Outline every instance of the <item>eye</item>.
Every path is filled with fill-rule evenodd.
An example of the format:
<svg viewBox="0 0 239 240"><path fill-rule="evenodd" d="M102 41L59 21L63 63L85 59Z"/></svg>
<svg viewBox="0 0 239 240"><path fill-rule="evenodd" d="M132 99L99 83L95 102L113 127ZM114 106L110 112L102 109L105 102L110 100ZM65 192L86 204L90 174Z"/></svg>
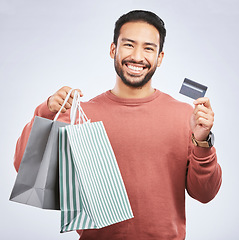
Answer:
<svg viewBox="0 0 239 240"><path fill-rule="evenodd" d="M146 47L145 50L151 52L155 51L154 50L154 49L150 47Z"/></svg>
<svg viewBox="0 0 239 240"><path fill-rule="evenodd" d="M124 46L131 48L133 47L133 45L129 43L125 43Z"/></svg>

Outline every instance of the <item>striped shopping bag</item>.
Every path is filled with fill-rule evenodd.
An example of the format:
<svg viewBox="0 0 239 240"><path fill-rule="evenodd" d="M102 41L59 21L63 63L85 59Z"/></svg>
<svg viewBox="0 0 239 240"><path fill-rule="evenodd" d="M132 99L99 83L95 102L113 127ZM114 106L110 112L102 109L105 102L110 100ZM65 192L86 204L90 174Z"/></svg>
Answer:
<svg viewBox="0 0 239 240"><path fill-rule="evenodd" d="M129 219L134 217L132 211L120 171L106 132L102 122L92 122L87 121L82 124L76 125L69 125L60 129L59 133L60 189L61 225L61 232L71 231L71 230L100 228Z"/></svg>

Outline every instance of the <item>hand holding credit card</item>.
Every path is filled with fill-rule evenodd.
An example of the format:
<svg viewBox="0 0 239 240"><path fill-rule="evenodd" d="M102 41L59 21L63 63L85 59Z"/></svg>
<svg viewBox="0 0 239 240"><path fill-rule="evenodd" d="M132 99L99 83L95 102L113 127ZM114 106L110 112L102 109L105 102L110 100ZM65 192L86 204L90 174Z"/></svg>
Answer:
<svg viewBox="0 0 239 240"><path fill-rule="evenodd" d="M185 78L180 90L180 93L191 98L196 99L201 98L199 97L204 97L207 90L207 87L203 85L186 78Z"/></svg>

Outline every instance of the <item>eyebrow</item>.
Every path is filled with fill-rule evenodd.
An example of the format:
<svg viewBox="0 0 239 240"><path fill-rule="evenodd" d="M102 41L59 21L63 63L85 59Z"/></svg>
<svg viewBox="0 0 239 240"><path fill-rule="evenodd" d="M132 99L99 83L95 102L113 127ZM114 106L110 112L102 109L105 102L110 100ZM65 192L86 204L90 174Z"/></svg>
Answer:
<svg viewBox="0 0 239 240"><path fill-rule="evenodd" d="M159 46L157 44L150 42L145 42L144 45L149 45L157 48ZM129 42L136 43L136 41L128 38L122 38L123 43L124 42L128 41Z"/></svg>

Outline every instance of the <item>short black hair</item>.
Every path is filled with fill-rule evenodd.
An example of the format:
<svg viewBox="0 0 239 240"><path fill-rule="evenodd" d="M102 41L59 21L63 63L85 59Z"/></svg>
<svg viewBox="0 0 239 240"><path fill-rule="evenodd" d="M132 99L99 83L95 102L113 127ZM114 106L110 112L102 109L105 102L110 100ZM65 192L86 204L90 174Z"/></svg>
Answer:
<svg viewBox="0 0 239 240"><path fill-rule="evenodd" d="M160 36L160 47L159 52L161 52L163 48L164 43L166 34L165 24L164 24L163 20L154 13L149 11L141 10L133 10L123 15L116 21L115 25L113 41L116 46L120 32L120 30L123 25L128 22L135 22L140 21L145 22L149 24L154 26L158 31Z"/></svg>

